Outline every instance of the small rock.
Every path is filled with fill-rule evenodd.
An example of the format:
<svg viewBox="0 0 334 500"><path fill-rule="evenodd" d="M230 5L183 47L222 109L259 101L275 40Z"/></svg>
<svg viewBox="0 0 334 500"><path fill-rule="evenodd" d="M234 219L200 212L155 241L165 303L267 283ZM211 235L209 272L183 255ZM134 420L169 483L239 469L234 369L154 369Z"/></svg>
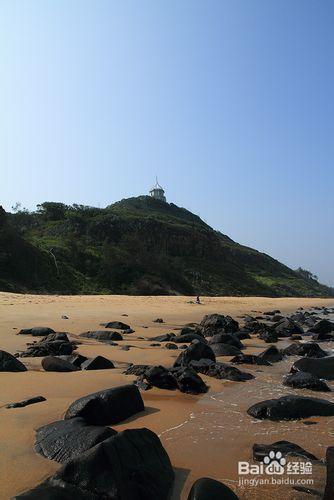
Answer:
<svg viewBox="0 0 334 500"><path fill-rule="evenodd" d="M6 407L8 409L15 408L19 408L23 407L40 402L47 401L45 400L47 399L42 396L38 396L36 397L30 398L19 402L7 404Z"/></svg>

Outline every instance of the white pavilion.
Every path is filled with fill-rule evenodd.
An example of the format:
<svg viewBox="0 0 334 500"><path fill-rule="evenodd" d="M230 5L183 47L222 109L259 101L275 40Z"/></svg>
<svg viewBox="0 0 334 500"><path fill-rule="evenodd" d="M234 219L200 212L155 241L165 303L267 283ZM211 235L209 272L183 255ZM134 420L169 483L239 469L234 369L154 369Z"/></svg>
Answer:
<svg viewBox="0 0 334 500"><path fill-rule="evenodd" d="M151 188L149 192L151 197L152 197L161 201L166 202L165 192L163 188L159 185L158 180L156 177L156 184Z"/></svg>

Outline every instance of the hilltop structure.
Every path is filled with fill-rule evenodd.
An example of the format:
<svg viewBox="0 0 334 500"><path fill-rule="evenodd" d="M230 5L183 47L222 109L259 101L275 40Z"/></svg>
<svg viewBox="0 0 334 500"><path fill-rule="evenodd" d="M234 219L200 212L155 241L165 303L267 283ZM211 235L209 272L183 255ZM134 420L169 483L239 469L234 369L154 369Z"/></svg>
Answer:
<svg viewBox="0 0 334 500"><path fill-rule="evenodd" d="M152 197L161 201L166 202L165 192L163 188L159 185L157 177L156 178L156 184L151 188L149 192L151 197Z"/></svg>

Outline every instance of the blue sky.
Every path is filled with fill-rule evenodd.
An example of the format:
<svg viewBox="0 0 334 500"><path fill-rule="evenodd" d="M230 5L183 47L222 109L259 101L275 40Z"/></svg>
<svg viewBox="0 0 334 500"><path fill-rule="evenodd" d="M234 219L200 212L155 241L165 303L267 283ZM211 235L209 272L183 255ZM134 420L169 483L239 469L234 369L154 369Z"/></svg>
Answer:
<svg viewBox="0 0 334 500"><path fill-rule="evenodd" d="M2 203L8 211L17 202L31 209L43 201L77 202L103 207L119 199L146 193L157 174L169 200L198 214L208 223L236 240L265 252L294 268L303 266L318 274L323 282L334 285L333 247L334 125L334 2L330 0L191 0L109 1L99 0L1 0L0 6L0 154Z"/></svg>

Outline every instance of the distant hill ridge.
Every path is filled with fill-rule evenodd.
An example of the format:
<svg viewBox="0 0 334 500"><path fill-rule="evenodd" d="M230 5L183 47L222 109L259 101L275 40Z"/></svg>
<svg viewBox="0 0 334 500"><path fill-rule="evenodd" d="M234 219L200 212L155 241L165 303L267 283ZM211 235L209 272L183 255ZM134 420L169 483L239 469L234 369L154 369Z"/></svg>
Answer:
<svg viewBox="0 0 334 500"><path fill-rule="evenodd" d="M334 290L306 275L292 270L269 256L235 242L228 237L214 230L198 217L186 209L146 196L140 196L119 201L103 209L79 205L68 206L62 203L48 202L39 205L36 213L19 210L13 214L0 210L0 289L10 291L26 291L42 293L110 293L144 295L177 294L198 295L326 296L334 296Z"/></svg>

